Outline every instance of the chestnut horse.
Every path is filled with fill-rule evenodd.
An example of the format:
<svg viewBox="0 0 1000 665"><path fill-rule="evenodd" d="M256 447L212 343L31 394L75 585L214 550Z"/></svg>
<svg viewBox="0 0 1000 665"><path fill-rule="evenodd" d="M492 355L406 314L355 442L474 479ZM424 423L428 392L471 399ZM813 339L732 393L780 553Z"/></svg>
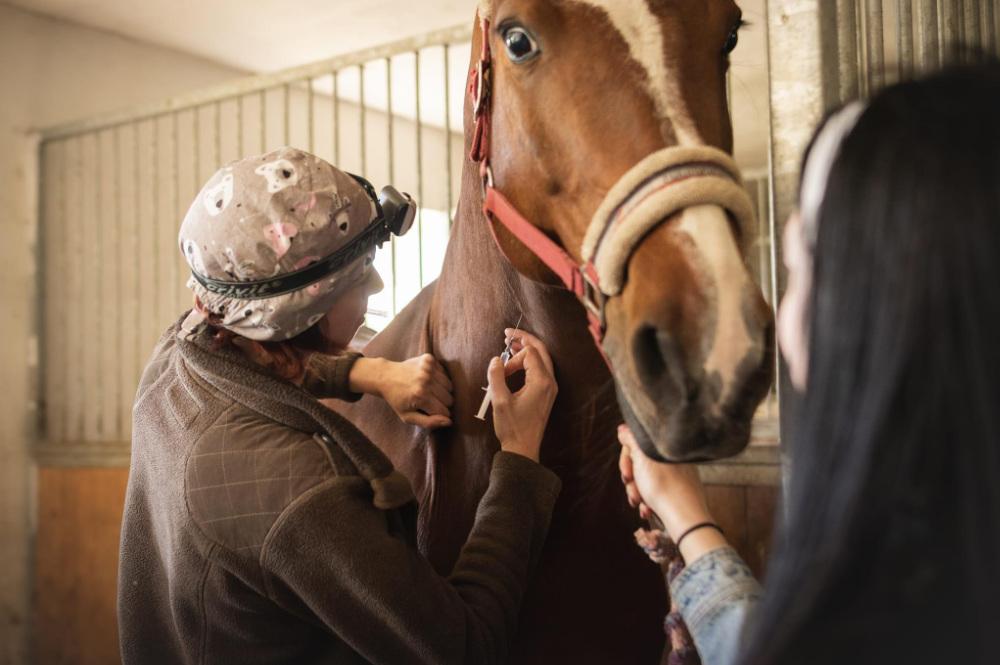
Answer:
<svg viewBox="0 0 1000 665"><path fill-rule="evenodd" d="M751 417L771 382L773 318L743 263L734 215L720 205L702 204L666 211L626 251L622 287L603 307L603 346L615 378L588 332L586 310L533 253L501 224L492 229L484 211L483 168L470 157L464 166L460 201L442 272L367 348L368 354L399 360L429 352L444 363L455 385L452 428L430 432L402 424L383 402L367 397L354 405L330 404L365 431L411 481L420 503L418 545L443 575L451 569L468 534L498 446L489 423L476 420L489 359L503 349L503 330L519 321L550 346L560 390L542 448L542 462L561 476L563 488L536 574L525 597L512 663L657 663L662 655L667 601L662 576L631 540L639 521L626 502L617 471L616 427L625 417L652 454L673 460L710 459L739 452L748 442ZM486 151L495 189L579 265L585 264L584 237L593 217L635 166L666 148L712 146L721 154L732 149L724 79L741 14L732 0L495 0L482 6L473 39L474 65L487 38L492 55L492 76L482 78L489 96ZM466 147L470 152L484 120L469 99L465 112Z"/></svg>

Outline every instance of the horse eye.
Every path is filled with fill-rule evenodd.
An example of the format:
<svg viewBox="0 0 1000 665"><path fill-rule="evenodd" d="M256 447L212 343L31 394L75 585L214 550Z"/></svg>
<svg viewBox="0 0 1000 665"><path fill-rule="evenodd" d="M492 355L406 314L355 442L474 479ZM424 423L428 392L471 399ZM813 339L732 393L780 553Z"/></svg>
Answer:
<svg viewBox="0 0 1000 665"><path fill-rule="evenodd" d="M737 46L739 41L739 26L738 26L732 30L732 31L728 37L723 50L723 54L727 55L731 54Z"/></svg>
<svg viewBox="0 0 1000 665"><path fill-rule="evenodd" d="M529 33L523 28L516 27L510 29L503 34L504 43L506 47L508 54L512 61L516 63L523 63L537 56L540 52L536 43Z"/></svg>

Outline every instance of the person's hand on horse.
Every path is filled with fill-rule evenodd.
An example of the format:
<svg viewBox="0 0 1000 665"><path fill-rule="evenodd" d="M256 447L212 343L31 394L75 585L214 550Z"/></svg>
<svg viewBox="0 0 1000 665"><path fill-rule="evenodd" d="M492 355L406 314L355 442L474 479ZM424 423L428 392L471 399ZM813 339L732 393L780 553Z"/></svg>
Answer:
<svg viewBox="0 0 1000 665"><path fill-rule="evenodd" d="M453 386L441 364L429 353L400 362L363 358L357 361L351 375L351 383L360 387L359 391L379 396L387 402L403 422L429 429L452 426L450 408L453 404Z"/></svg>
<svg viewBox="0 0 1000 665"><path fill-rule="evenodd" d="M513 336L512 350L515 354L505 366L499 357L493 358L489 366L488 378L492 399L494 428L502 450L519 454L538 462L541 443L558 390L551 358L545 345L533 335L519 330L507 329L508 343ZM506 377L521 370L525 371L525 383L521 389L512 393L507 386Z"/></svg>
<svg viewBox="0 0 1000 665"><path fill-rule="evenodd" d="M675 464L655 462L642 451L627 425L621 425L617 433L622 446L619 464L622 479L630 505L638 509L642 518L648 520L655 514L662 521L668 536L675 541L696 525L715 522L708 508L705 490L695 466L688 464ZM683 539L682 553L689 564L701 555L727 543L720 532L712 529L699 529Z"/></svg>

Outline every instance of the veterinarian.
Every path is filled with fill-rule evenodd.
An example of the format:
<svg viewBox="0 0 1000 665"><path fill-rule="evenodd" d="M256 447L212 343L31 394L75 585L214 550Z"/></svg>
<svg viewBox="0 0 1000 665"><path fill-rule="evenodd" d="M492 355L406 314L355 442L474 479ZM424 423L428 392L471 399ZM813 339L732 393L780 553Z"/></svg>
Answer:
<svg viewBox="0 0 1000 665"><path fill-rule="evenodd" d="M488 367L500 451L494 456L490 481L465 548L449 578L440 577L416 550L416 506L409 483L356 427L322 405L317 398L358 399L364 392L386 399L404 421L428 428L450 425L451 385L442 368L429 356L396 363L343 352L363 321L368 297L383 287L372 263L377 246L413 223L414 202L388 187L379 199L368 183L300 150L285 149L235 162L215 173L193 202L180 229L180 246L191 271L195 306L164 333L142 375L133 411L132 457L121 539L118 610L122 658L125 664L190 663L503 663L518 622L517 614L532 564L544 541L560 483L555 475L538 464L540 442L557 389L548 352L534 337L508 364L505 372L526 371L525 387L512 395L499 358Z"/></svg>

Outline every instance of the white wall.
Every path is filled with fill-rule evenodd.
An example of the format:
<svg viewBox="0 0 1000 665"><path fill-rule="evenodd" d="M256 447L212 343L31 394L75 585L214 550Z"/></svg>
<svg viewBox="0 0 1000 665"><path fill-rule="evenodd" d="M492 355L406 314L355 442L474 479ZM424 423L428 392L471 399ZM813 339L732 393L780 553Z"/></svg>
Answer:
<svg viewBox="0 0 1000 665"><path fill-rule="evenodd" d="M0 303L3 309L3 343L0 347L0 384L4 392L4 406L0 414L0 643L0 664L25 663L29 588L30 511L33 473L27 452L35 417L30 402L34 280L35 158L30 130L156 99L233 78L244 73L159 47L150 46L114 35L45 18L0 3L0 87L5 93L0 109Z"/></svg>

